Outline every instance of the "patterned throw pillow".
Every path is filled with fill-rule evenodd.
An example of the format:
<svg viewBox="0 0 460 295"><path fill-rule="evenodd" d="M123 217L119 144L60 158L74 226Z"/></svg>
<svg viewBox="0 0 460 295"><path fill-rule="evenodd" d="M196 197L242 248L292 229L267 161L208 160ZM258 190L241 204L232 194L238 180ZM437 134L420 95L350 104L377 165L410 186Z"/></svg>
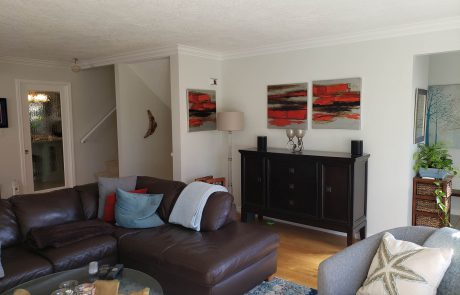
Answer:
<svg viewBox="0 0 460 295"><path fill-rule="evenodd" d="M385 233L376 254L373 259L366 279L362 287L358 290L357 295L374 294L388 294L395 295L400 294L435 295L438 287L451 261L453 253L453 249L435 248L426 248L410 242L397 240L389 233Z"/></svg>

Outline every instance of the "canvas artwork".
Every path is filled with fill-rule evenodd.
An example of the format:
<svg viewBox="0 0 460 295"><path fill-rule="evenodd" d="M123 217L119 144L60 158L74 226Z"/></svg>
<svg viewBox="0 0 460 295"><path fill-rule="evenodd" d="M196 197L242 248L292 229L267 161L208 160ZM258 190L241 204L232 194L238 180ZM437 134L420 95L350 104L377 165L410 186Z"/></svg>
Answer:
<svg viewBox="0 0 460 295"><path fill-rule="evenodd" d="M298 83L296 84L268 85L267 89L267 114L268 120L267 127L273 129L307 129L307 119L308 83Z"/></svg>
<svg viewBox="0 0 460 295"><path fill-rule="evenodd" d="M428 97L426 117L426 129L425 142L428 145L438 142L442 142L451 148L460 148L460 84L452 84L450 85L433 85L428 87Z"/></svg>
<svg viewBox="0 0 460 295"><path fill-rule="evenodd" d="M188 114L188 118L189 132L202 131L212 130L216 130L216 90L203 90L187 89Z"/></svg>
<svg viewBox="0 0 460 295"><path fill-rule="evenodd" d="M313 97L312 128L317 129L360 129L361 123L361 78L349 78L345 79L313 81Z"/></svg>

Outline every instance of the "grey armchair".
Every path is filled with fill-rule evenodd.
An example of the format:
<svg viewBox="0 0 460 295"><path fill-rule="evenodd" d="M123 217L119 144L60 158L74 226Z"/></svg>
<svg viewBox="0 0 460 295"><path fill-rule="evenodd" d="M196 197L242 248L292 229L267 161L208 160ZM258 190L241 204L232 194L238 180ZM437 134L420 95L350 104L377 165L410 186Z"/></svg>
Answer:
<svg viewBox="0 0 460 295"><path fill-rule="evenodd" d="M436 230L435 228L416 226L408 226L385 231L365 239L343 250L322 262L319 267L318 274L318 295L348 295L355 294L366 278L370 265L380 243L382 237L385 232L389 232L394 235L396 239L409 241L417 244L422 245L429 236Z"/></svg>

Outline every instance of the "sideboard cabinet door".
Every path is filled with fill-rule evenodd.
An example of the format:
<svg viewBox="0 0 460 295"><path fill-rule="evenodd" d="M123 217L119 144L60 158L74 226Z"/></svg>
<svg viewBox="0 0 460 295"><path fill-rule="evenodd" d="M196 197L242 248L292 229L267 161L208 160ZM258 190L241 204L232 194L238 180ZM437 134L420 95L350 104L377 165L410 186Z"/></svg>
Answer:
<svg viewBox="0 0 460 295"><path fill-rule="evenodd" d="M244 155L242 158L242 181L243 205L247 207L253 207L262 208L264 205L265 194L264 190L265 176L265 162L263 157L258 155Z"/></svg>
<svg viewBox="0 0 460 295"><path fill-rule="evenodd" d="M349 222L350 192L350 165L346 163L344 164L326 161L321 164L322 178L322 219L345 224Z"/></svg>

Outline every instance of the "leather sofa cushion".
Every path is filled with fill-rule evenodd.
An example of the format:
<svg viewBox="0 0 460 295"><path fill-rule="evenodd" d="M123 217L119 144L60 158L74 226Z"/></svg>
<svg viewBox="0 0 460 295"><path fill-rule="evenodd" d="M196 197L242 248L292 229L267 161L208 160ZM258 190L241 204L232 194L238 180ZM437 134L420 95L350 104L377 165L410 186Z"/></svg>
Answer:
<svg viewBox="0 0 460 295"><path fill-rule="evenodd" d="M216 192L211 195L208 199L203 211L202 218L200 226L200 231L213 231L217 230L227 223L228 216L231 212L233 201L233 197L231 194L224 192Z"/></svg>
<svg viewBox="0 0 460 295"><path fill-rule="evenodd" d="M44 258L31 252L25 248L19 246L17 247L10 247L2 250L2 263L5 273L5 277L0 280L0 293L1 293L17 285L42 276L53 273L53 266Z"/></svg>
<svg viewBox="0 0 460 295"><path fill-rule="evenodd" d="M45 193L22 195L15 196L10 199L24 239L27 235L27 234L31 228L37 228L65 223L74 221L83 220L84 216L79 195L77 191L73 189L64 189Z"/></svg>
<svg viewBox="0 0 460 295"><path fill-rule="evenodd" d="M166 180L151 177L143 176L138 176L137 179L136 189L147 188L149 194L163 194L163 198L160 206L157 211L159 215L164 221L168 221L172 210L175 203L179 195L186 185L182 182Z"/></svg>
<svg viewBox="0 0 460 295"><path fill-rule="evenodd" d="M63 247L76 242L103 235L110 235L115 231L113 226L98 219L94 219L92 220L86 220L45 227L31 229L27 237L27 242L33 249L43 249L49 247L58 248Z"/></svg>
<svg viewBox="0 0 460 295"><path fill-rule="evenodd" d="M98 183L92 183L73 187L79 193L81 201L83 211L86 219L92 219L97 218L99 197Z"/></svg>
<svg viewBox="0 0 460 295"><path fill-rule="evenodd" d="M202 285L214 285L236 273L248 267L276 250L279 244L279 235L259 225L234 222L216 231L202 233L185 229L179 226L169 224L156 228L124 236L119 242L119 253L121 262L127 267L136 268L149 274L162 273L168 273L173 277L187 279Z"/></svg>
<svg viewBox="0 0 460 295"><path fill-rule="evenodd" d="M21 240L18 224L14 213L12 209L12 206L9 200L0 199L0 244L2 248L9 247L19 243Z"/></svg>
<svg viewBox="0 0 460 295"><path fill-rule="evenodd" d="M48 248L41 250L37 250L37 253L49 260L53 266L55 272L76 268L89 264L89 262L102 260L107 257L117 257L117 240L111 236L100 236L80 241L60 248Z"/></svg>

